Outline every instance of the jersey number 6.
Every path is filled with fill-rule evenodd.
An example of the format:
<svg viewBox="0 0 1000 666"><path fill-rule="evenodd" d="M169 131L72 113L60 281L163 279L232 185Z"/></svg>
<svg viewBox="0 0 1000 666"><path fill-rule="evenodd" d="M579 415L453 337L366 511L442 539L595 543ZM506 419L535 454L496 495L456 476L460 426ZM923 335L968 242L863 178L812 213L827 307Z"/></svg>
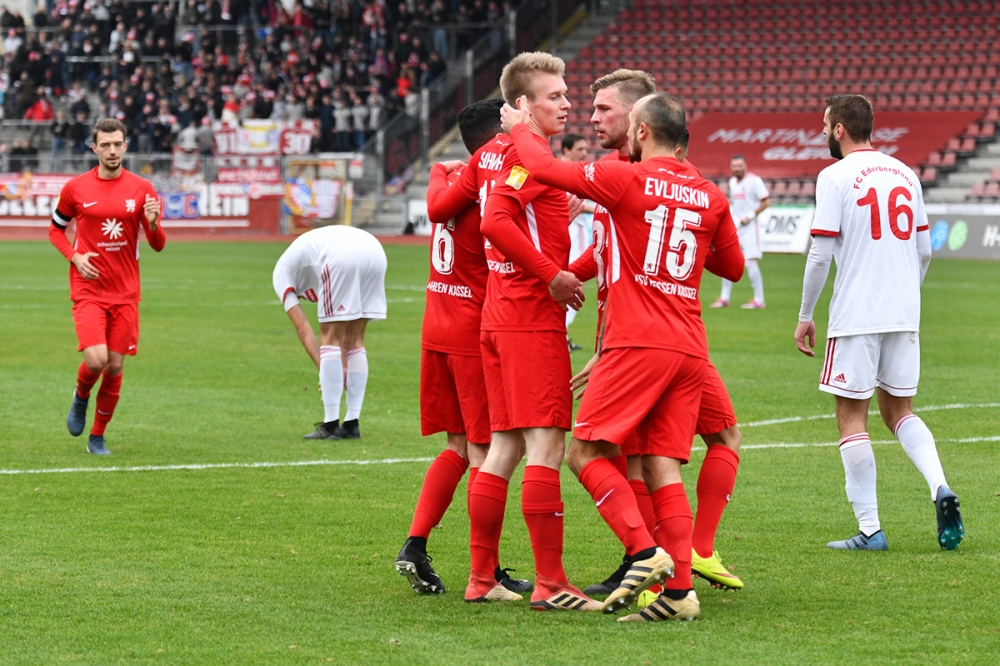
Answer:
<svg viewBox="0 0 1000 666"><path fill-rule="evenodd" d="M664 240L664 230L669 227L670 231L665 263L668 274L677 281L684 281L691 273L695 262L697 243L695 235L688 227L700 227L701 217L699 213L680 208L671 208L661 205L656 208L645 212L645 220L651 227L644 263L644 272L648 275L658 275Z"/></svg>
<svg viewBox="0 0 1000 666"><path fill-rule="evenodd" d="M446 225L442 224L435 224L435 233L433 238L432 261L434 269L441 275L448 275L452 273L454 262L454 239L448 228L450 225L453 229L453 220Z"/></svg>

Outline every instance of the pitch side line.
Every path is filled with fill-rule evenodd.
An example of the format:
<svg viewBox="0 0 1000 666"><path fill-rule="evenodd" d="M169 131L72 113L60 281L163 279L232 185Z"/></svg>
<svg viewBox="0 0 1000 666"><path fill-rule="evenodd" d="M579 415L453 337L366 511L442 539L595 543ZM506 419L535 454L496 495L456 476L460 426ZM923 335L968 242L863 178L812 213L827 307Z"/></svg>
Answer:
<svg viewBox="0 0 1000 666"><path fill-rule="evenodd" d="M434 457L416 457L414 458L395 458L376 460L324 460L271 462L187 464L154 466L116 467L93 467L63 468L24 470L0 470L0 475L16 475L70 473L140 472L237 468L266 468L322 466L357 465L361 466L433 461Z"/></svg>
<svg viewBox="0 0 1000 666"><path fill-rule="evenodd" d="M737 424L740 428L764 426L835 418L835 414L823 414L825 415L801 416L797 416L764 420ZM974 404L956 403L941 405L935 405L913 408L913 412L924 412L959 409L986 408L1000 407L1000 403L996 402ZM880 413L876 410L871 410L868 415L876 415Z"/></svg>

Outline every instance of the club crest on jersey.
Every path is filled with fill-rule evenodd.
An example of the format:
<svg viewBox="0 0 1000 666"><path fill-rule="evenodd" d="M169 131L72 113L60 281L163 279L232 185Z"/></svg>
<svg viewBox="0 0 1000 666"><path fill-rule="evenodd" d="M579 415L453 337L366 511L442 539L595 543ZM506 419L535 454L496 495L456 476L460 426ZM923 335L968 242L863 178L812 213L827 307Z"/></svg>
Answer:
<svg viewBox="0 0 1000 666"><path fill-rule="evenodd" d="M510 174L505 184L519 191L526 181L529 175L528 171L522 167L518 166L512 166Z"/></svg>
<svg viewBox="0 0 1000 666"><path fill-rule="evenodd" d="M126 212L131 213L135 212L136 207L136 203L135 199L126 199L125 204Z"/></svg>
<svg viewBox="0 0 1000 666"><path fill-rule="evenodd" d="M106 219L106 222L102 224L102 233L113 240L118 239L123 233L123 224L115 219Z"/></svg>

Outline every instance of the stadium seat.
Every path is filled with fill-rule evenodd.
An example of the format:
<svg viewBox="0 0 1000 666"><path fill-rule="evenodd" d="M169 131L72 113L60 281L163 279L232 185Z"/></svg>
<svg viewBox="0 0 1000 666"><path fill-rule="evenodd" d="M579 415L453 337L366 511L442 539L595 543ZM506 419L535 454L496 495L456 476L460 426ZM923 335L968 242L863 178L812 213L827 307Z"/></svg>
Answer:
<svg viewBox="0 0 1000 666"><path fill-rule="evenodd" d="M937 169L933 167L926 167L921 171L920 178L922 185L926 185L935 184L937 177Z"/></svg>

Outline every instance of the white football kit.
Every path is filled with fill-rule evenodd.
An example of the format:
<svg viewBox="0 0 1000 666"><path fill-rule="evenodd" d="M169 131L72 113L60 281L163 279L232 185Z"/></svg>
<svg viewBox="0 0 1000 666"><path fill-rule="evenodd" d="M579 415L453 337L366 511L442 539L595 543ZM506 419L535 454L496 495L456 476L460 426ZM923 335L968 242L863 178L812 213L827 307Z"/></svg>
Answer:
<svg viewBox="0 0 1000 666"><path fill-rule="evenodd" d="M746 260L758 259L762 258L762 241L756 211L763 200L769 197L769 193L763 180L755 174L749 172L744 174L743 180L738 181L734 176L729 179L729 196L733 219L736 223L741 249ZM740 224L740 220L749 215L752 219L746 225Z"/></svg>
<svg viewBox="0 0 1000 666"><path fill-rule="evenodd" d="M919 378L920 286L930 259L929 229L919 179L909 167L892 157L873 150L857 150L824 169L818 176L816 192L817 206L812 228L814 242L807 265L800 321L809 321L829 270L829 252L838 266L830 308L826 356L820 379L820 390L860 400L871 396L876 385L895 396L914 396Z"/></svg>
<svg viewBox="0 0 1000 666"><path fill-rule="evenodd" d="M387 309L384 282L387 264L386 256L380 242L368 232L352 227L333 225L308 231L292 242L278 260L273 273L273 286L286 311L298 304L301 297L318 304L318 321L323 322L350 321L360 319L385 319Z"/></svg>

